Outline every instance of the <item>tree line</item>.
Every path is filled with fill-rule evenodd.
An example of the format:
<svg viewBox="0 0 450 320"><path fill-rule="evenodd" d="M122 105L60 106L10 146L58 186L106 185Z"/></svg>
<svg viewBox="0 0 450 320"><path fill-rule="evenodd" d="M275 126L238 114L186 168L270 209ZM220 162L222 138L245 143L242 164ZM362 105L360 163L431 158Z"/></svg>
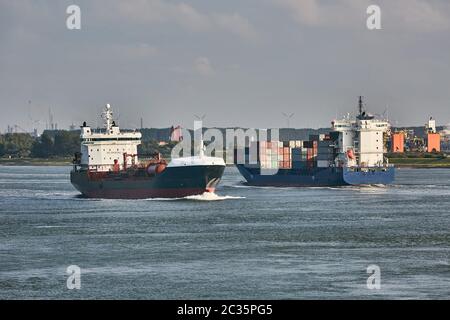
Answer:
<svg viewBox="0 0 450 320"><path fill-rule="evenodd" d="M67 157L72 155L76 152L80 150L80 145L79 132L73 131L62 131L46 131L39 137L34 137L26 133L12 133L0 135L0 157L25 158L29 157L36 158Z"/></svg>
<svg viewBox="0 0 450 320"><path fill-rule="evenodd" d="M23 158L45 158L70 157L80 150L80 131L64 131L66 130L52 131L48 130L38 137L34 137L26 133L12 133L0 135L0 157ZM158 152L163 154L165 157L170 156L170 152L175 144L171 143L160 145L157 140L147 140L143 139L142 143L138 148L138 153L150 155Z"/></svg>

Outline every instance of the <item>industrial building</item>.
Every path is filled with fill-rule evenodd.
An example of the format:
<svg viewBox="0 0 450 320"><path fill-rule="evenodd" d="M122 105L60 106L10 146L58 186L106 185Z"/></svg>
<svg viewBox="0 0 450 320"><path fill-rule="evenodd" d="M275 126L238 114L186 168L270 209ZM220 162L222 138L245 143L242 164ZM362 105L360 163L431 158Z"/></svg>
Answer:
<svg viewBox="0 0 450 320"><path fill-rule="evenodd" d="M396 153L404 153L405 149L405 133L403 132L395 132L397 133L393 133L391 139L391 152Z"/></svg>
<svg viewBox="0 0 450 320"><path fill-rule="evenodd" d="M426 151L430 153L433 152L440 152L441 150L441 136L436 131L436 122L431 116L428 122L425 126L426 134Z"/></svg>

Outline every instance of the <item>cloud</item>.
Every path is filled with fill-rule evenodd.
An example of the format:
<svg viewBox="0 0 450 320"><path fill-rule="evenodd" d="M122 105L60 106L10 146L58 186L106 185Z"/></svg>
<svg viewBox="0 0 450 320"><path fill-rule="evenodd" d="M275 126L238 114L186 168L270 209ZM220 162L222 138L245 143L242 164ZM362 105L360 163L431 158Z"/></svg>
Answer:
<svg viewBox="0 0 450 320"><path fill-rule="evenodd" d="M320 17L319 13L319 9L318 5L315 0L275 0L275 3L287 9L291 12L292 17L300 23L308 25L318 25Z"/></svg>
<svg viewBox="0 0 450 320"><path fill-rule="evenodd" d="M301 25L310 26L348 28L353 28L358 24L365 27L366 11L367 7L374 3L368 0L336 0L331 2L327 2L320 0L271 0L275 5L288 11L292 18ZM439 1L431 2L423 0L398 0L394 1L386 0L378 0L376 4L380 6L382 15L382 25L387 25L392 30L404 30L418 32L441 31L450 29L450 5L448 1Z"/></svg>
<svg viewBox="0 0 450 320"><path fill-rule="evenodd" d="M317 0L272 0L275 5L288 10L292 18L301 25L312 26L343 26L355 20L360 15L355 15L355 7L361 7L361 12L365 12L364 7L364 3L369 2L365 0L360 1L346 0L337 0L325 3ZM346 19L342 19L345 15Z"/></svg>
<svg viewBox="0 0 450 320"><path fill-rule="evenodd" d="M185 29L196 32L211 32L219 30L225 31L246 39L257 39L257 32L247 19L236 13L232 14L220 13L202 13L189 4L183 3L170 3L159 0L135 0L133 1L110 1L108 6L113 8L110 18L116 18L118 17L144 24L161 23L173 23ZM100 5L99 9L104 7Z"/></svg>
<svg viewBox="0 0 450 320"><path fill-rule="evenodd" d="M393 8L386 12L387 17L390 17L397 22L397 24L405 28L416 31L430 32L447 30L450 29L450 5L447 1L440 6L421 0L398 0L392 4Z"/></svg>
<svg viewBox="0 0 450 320"><path fill-rule="evenodd" d="M215 72L208 58L204 57L200 57L195 60L194 66L197 73L203 76L210 76L214 74Z"/></svg>
<svg viewBox="0 0 450 320"><path fill-rule="evenodd" d="M243 38L250 39L254 39L252 40L258 39L258 35L254 27L250 24L248 20L242 17L239 14L235 13L231 15L219 14L213 14L212 17L213 21L221 28L225 30L229 31Z"/></svg>

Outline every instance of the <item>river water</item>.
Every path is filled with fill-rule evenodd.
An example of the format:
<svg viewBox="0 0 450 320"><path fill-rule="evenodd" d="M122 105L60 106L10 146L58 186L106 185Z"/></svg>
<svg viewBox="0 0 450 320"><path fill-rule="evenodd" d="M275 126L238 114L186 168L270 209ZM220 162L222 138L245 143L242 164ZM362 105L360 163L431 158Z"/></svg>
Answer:
<svg viewBox="0 0 450 320"><path fill-rule="evenodd" d="M64 299L342 299L369 299L450 298L450 169L398 169L396 184L389 186L325 188L258 188L242 186L242 178L235 168L227 168L222 182L215 195L201 196L175 200L92 200L79 198L69 182L69 167L0 167L0 299L37 298ZM67 289L67 268L70 264L81 267L81 289ZM380 289L369 290L367 284L369 264L380 267Z"/></svg>

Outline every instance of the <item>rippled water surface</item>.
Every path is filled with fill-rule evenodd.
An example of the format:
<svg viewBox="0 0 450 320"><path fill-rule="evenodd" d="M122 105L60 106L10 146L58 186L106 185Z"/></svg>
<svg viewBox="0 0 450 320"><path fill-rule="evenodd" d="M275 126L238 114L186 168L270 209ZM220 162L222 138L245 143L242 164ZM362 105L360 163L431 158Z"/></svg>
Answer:
<svg viewBox="0 0 450 320"><path fill-rule="evenodd" d="M229 299L252 298L258 299L407 298L450 298L450 169L398 170L396 184L391 186L324 188L256 188L243 186L241 177L235 168L227 168L224 178L215 195L201 196L175 200L92 200L79 198L69 182L69 167L0 167L0 299L34 298L83 299L87 298L190 299ZM367 266L377 264L381 270L381 290L367 290ZM77 265L82 269L80 290L68 290L66 268L70 265Z"/></svg>

